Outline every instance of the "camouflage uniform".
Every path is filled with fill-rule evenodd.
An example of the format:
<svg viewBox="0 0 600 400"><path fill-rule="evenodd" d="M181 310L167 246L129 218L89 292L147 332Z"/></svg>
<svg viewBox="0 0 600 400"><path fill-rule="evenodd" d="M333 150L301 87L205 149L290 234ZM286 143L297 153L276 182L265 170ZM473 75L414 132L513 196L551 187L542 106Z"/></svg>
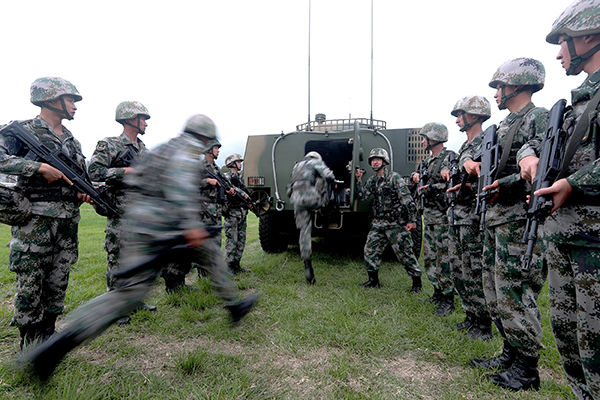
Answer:
<svg viewBox="0 0 600 400"><path fill-rule="evenodd" d="M206 182L206 179L201 179L200 184L200 188L203 195L202 206L202 220L208 225L221 225L222 221L222 204L224 200L224 195L219 185L213 186ZM222 176L217 165L213 161L211 164L205 157L202 161L203 169L209 171L218 176ZM218 234L214 239L215 243L220 247L222 238L221 234ZM203 178L208 178L208 175L203 175Z"/></svg>
<svg viewBox="0 0 600 400"><path fill-rule="evenodd" d="M207 116L195 115L190 118L183 133L142 158L132 173L127 175L126 182L131 189L127 195L123 224L129 229L123 233L121 268L116 273L115 289L96 297L74 311L69 322L62 331L24 356L24 362L32 363L35 371L42 376L50 373L63 356L74 347L99 335L118 319L128 315L143 304L143 300L150 290L162 266L162 258L173 243L185 243L184 232L206 226L201 218L202 196L199 190L202 167L198 155L206 148L202 138L215 134L214 124ZM255 294L239 302L237 291L221 253L214 240L205 240L200 247L180 249L192 259L200 261L207 269L211 282L231 313L235 323L251 309L256 299Z"/></svg>
<svg viewBox="0 0 600 400"><path fill-rule="evenodd" d="M572 91L572 107L565 114L563 128L568 132L572 132L574 125L589 111L591 118L585 134L563 175L574 190L564 204L547 218L539 233L543 238L548 266L551 323L565 373L574 394L580 399L600 399L600 317L598 313L600 306L600 210L599 202L600 186L600 128L597 116L600 107L586 111L587 106L600 90L600 69L589 75L581 85ZM600 33L600 5L598 1L576 1L555 21L551 32L546 39L549 43L557 44L559 34L567 34L567 41L576 36ZM519 158L536 154L539 141L533 141L522 148ZM570 65L567 74L577 74L575 65Z"/></svg>
<svg viewBox="0 0 600 400"><path fill-rule="evenodd" d="M129 166L124 164L123 156L127 153L137 156L147 150L144 144L139 138L134 144L126 134L122 132L121 136L105 138L98 142L89 164L88 170L91 180L98 182L103 182L107 185L112 202L119 211L119 215L107 217L107 222L104 248L107 253L107 269L106 276L108 289L112 290L114 286L114 279L111 272L117 270L119 265L119 253L121 222L122 213L124 209L125 189L123 182L125 168Z"/></svg>
<svg viewBox="0 0 600 400"><path fill-rule="evenodd" d="M335 179L333 173L319 157L314 159L311 153L306 154L304 159L295 164L292 171L292 176L288 186L288 196L294 207L295 221L297 229L299 229L299 246L302 260L310 260L312 252L311 245L312 212L317 209L327 204L327 182L331 182Z"/></svg>
<svg viewBox="0 0 600 400"><path fill-rule="evenodd" d="M227 264L239 267L240 261L242 257L246 241L246 221L248 210L237 196L227 196L223 209L224 226L226 241L225 247ZM233 169L225 176L231 183L234 186L246 193L247 189L241 177Z"/></svg>
<svg viewBox="0 0 600 400"><path fill-rule="evenodd" d="M64 301L71 266L78 260L78 223L80 219L79 209L81 202L77 197L77 192L62 180L55 181L51 184L38 172L42 163L28 157L19 144L0 136L0 172L18 176L17 187L30 200L32 217L25 225L12 227L12 239L10 243L9 269L16 273L15 305L11 325L19 327L21 334L21 347L39 338L44 338L53 333L57 316L63 313ZM22 126L38 138L40 142L52 150L61 150L85 171L86 165L80 144L66 127L62 126L62 135L58 134L38 115L35 119L20 122ZM33 83L31 89L31 102L41 107L46 107L43 101L49 101L63 95L70 95L77 101L81 100L79 93L71 83L60 78L40 78Z"/></svg>
<svg viewBox="0 0 600 400"><path fill-rule="evenodd" d="M420 279L421 273L418 262L413 252L411 233L405 230L405 225L411 222L416 223L416 208L408 187L405 181L398 173L389 171L386 166L383 177L371 176L363 186L362 182L357 182L356 187L360 200L373 199L372 205L373 217L364 249L364 259L368 271L379 271L382 255L387 245L390 244L396 256L411 277Z"/></svg>

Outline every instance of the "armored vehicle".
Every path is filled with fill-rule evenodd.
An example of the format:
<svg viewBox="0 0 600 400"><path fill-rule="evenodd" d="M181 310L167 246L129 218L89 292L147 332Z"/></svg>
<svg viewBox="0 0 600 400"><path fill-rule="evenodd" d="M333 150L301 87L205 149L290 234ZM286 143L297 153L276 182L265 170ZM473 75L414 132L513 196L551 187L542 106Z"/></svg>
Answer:
<svg viewBox="0 0 600 400"><path fill-rule="evenodd" d="M289 243L293 243L297 234L294 222L293 207L286 193L286 186L290 179L293 166L310 151L317 151L336 176L337 189L332 188L329 205L316 213L313 218L313 237L329 235L361 235L365 238L369 228L369 203L358 199L354 191L355 184L354 173L356 167L365 170L365 180L374 174L367 160L369 152L374 146L386 149L390 155L391 169L407 178L426 153L417 134L418 129L387 129L385 121L365 118L328 119L322 114L317 114L315 120L297 126L295 131L288 133L248 136L244 159L244 176L254 199L260 202L265 211L259 218L259 237L262 249L266 252L275 253L285 251ZM420 233L418 243L420 250Z"/></svg>

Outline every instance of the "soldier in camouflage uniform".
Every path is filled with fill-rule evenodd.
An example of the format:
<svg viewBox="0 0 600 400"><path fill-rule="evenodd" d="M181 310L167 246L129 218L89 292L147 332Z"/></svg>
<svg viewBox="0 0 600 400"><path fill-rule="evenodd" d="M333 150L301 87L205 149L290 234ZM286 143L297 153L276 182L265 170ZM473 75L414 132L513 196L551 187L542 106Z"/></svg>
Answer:
<svg viewBox="0 0 600 400"><path fill-rule="evenodd" d="M31 219L20 226L13 226L10 247L9 269L16 273L15 307L11 325L19 327L21 339L21 348L39 339L43 340L54 333L56 319L63 311L65 294L71 267L78 259L78 223L80 219L79 207L83 200L89 201L89 197L77 193L71 186L70 180L60 171L47 164L25 156L26 152L18 142L0 136L0 172L18 176L17 188L31 201ZM31 86L31 102L41 108L40 115L33 119L21 122L22 126L38 138L42 144L53 150L60 149L85 170L85 161L80 144L62 123L63 119L73 120L76 109L75 103L83 99L74 85L64 79L56 77L46 77L35 80Z"/></svg>
<svg viewBox="0 0 600 400"><path fill-rule="evenodd" d="M216 136L216 128L211 119L203 115L193 115L186 123L183 133L142 158L131 173L127 175L126 182L131 189L127 195L123 224L128 229L122 234L121 267L115 274L115 289L93 299L74 311L65 328L23 356L21 362L31 367L33 371L42 378L49 376L65 354L78 345L99 335L118 319L129 314L140 306L152 287L166 258L172 257L174 251L188 253L189 258L202 263L207 269L211 282L218 292L230 314L232 321L236 323L251 310L258 298L255 293L240 301L238 297L238 292L215 241L210 239L201 218L202 195L199 189L203 165L198 156ZM179 243L178 251L172 248Z"/></svg>
<svg viewBox="0 0 600 400"><path fill-rule="evenodd" d="M248 210L241 200L236 196L230 196L225 199L225 203L223 208L224 226L226 241L225 247L226 253L226 261L233 274L251 272L239 265L243 254L246 240L246 221ZM250 196L241 176L241 172L243 159L240 154L235 153L230 155L226 158L225 163L229 170L226 176L234 187L240 190L239 195L243 196L250 200Z"/></svg>
<svg viewBox="0 0 600 400"><path fill-rule="evenodd" d="M446 184L441 174L443 166L452 151L445 149L444 144L448 139L448 131L445 125L438 123L426 123L418 133L423 137L424 147L432 153L423 162L425 163L426 179L423 186L419 188L418 196L424 196L424 210L422 210L424 222L424 238L423 255L425 271L434 289L434 294L428 301L438 304L435 314L441 316L450 315L454 310L454 290L447 250L448 232L448 222L446 216L447 205L446 198ZM414 172L411 177L412 181L418 184L422 178L418 172Z"/></svg>
<svg viewBox="0 0 600 400"><path fill-rule="evenodd" d="M521 258L526 249L526 244L522 243L526 220L526 196L530 190L526 181L521 178L516 157L518 151L528 140L544 135L548 110L533 105L531 95L544 87L545 69L539 61L529 58L518 58L502 64L493 76L489 86L496 89L495 99L500 110L507 108L511 112L500 124L497 131L500 153L497 171L492 184L481 189L498 193L488 203L484 244L483 285L488 310L505 340L502 354L487 360L475 359L471 361L474 366L490 369L500 367L501 371L491 376L492 383L514 390L538 389L540 384L538 368L539 351L542 347L542 331L537 299L545 280L546 272L538 249L529 270L521 269ZM479 173L480 163L468 160L463 166L472 176Z"/></svg>
<svg viewBox="0 0 600 400"><path fill-rule="evenodd" d="M454 224L450 230L448 249L454 285L461 299L466 316L464 321L456 325L457 329L466 330L466 336L474 340L478 339L487 340L492 338L491 319L488 312L483 290L482 275L482 261L483 241L479 229L479 218L475 212L475 193L477 193L477 177L468 175L463 168L465 161L472 160L476 149L480 147L482 139L482 123L489 119L491 115L491 109L488 100L482 96L467 96L458 100L450 114L456 117L456 122L462 132L466 133L467 139L460 148L457 156L460 178L455 187L448 189L455 192L456 198L454 210ZM451 166L447 164L442 172L444 179L449 180Z"/></svg>
<svg viewBox="0 0 600 400"><path fill-rule="evenodd" d="M368 234L364 249L364 258L368 275L368 281L362 284L363 287L380 288L378 273L383 252L389 243L396 256L412 279L411 293L416 294L422 290L421 273L418 262L413 252L411 232L416 229L416 208L408 187L404 180L398 173L388 170L389 156L386 150L381 148L375 148L370 151L368 161L376 174L368 179L366 185L362 183L363 170L357 169L355 173L357 194L362 200L372 199L373 218L371 222L371 228Z"/></svg>
<svg viewBox="0 0 600 400"><path fill-rule="evenodd" d="M106 274L107 290L114 290L114 278L111 271L117 270L119 265L119 255L121 220L124 209L125 189L124 176L132 171L131 163L142 153L146 151L146 147L138 135L143 135L147 126L147 121L150 117L147 108L142 104L136 101L126 101L119 104L116 109L115 120L123 126L123 131L120 136L105 138L99 141L88 166L88 170L91 180L98 182L105 182L108 189L108 194L119 214L107 217L107 223L104 249L107 253L107 270ZM156 307L144 304L143 309L150 311L156 311ZM130 323L130 318L126 317L120 323Z"/></svg>
<svg viewBox="0 0 600 400"><path fill-rule="evenodd" d="M312 216L314 211L327 205L328 200L327 195L327 185L332 183L335 179L333 172L329 169L323 161L321 155L315 151L311 151L305 155L303 159L294 165L291 178L287 188L287 194L291 202L294 206L294 211L296 227L299 231L299 247L302 260L303 258L305 269L305 276L307 283L312 284L316 282L311 258L312 252L311 246L312 242L311 232L312 226Z"/></svg>
<svg viewBox="0 0 600 400"><path fill-rule="evenodd" d="M553 214L547 218L539 233L543 238L548 268L551 323L566 377L573 392L578 399L600 399L600 273L600 189L600 126L598 117L600 97L600 0L578 0L571 4L554 23L546 39L549 43L561 45L557 58L570 76L584 72L588 75L581 85L572 91L572 107L567 108L564 118L563 129L570 134L566 146L567 150L559 178L550 188L540 190L534 194L551 196L554 204ZM519 154L521 171L524 179L532 180L536 173L538 163L537 154L539 141L532 141L522 148Z"/></svg>

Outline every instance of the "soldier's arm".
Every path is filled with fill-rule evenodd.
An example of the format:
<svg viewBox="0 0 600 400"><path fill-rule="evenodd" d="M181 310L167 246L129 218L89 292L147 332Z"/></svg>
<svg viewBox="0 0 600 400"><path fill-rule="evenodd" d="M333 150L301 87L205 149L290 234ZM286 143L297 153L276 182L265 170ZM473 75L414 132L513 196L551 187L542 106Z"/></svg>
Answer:
<svg viewBox="0 0 600 400"><path fill-rule="evenodd" d="M571 185L576 193L583 196L600 197L600 159L596 159L594 162L579 170L566 178L567 182Z"/></svg>
<svg viewBox="0 0 600 400"><path fill-rule="evenodd" d="M105 182L108 184L115 183L123 180L126 168L122 167L115 168L110 166L113 158L111 155L114 150L107 140L102 140L98 142L90 161L88 168L88 172L92 180L98 182Z"/></svg>
<svg viewBox="0 0 600 400"><path fill-rule="evenodd" d="M407 210L409 222L416 222L416 218L417 212L416 205L408 187L405 181L398 174L394 174L392 179L392 183L394 188L398 193L398 197L402 203L398 206L403 207Z"/></svg>
<svg viewBox="0 0 600 400"><path fill-rule="evenodd" d="M37 161L29 160L19 156L15 155L20 148L20 145L16 139L0 136L0 172L4 174L11 175L25 176L28 177L40 171L42 163Z"/></svg>

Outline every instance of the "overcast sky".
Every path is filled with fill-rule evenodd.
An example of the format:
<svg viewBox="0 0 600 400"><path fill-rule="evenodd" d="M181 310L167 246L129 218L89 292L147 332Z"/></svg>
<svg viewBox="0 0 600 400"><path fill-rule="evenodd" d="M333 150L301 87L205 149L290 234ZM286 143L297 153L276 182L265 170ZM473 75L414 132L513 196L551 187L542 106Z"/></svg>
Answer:
<svg viewBox="0 0 600 400"><path fill-rule="evenodd" d="M138 100L148 107L151 117L144 140L151 148L176 135L189 115L202 112L215 120L223 145L219 165L230 152L243 152L248 135L289 132L308 119L308 30L309 0L180 0L28 1L1 1L2 72L1 123L34 117L40 110L29 102L29 88L34 79L44 76L60 76L73 82L83 96L74 120L64 122L82 144L84 153L89 159L99 139L120 134L123 128L113 120L117 104L125 100ZM484 95L492 104L492 123L502 120L508 111L497 111L489 81L502 62L519 57L534 57L546 66L546 87L533 98L536 105L550 108L558 98L570 98L570 90L579 85L585 76L567 77L555 58L559 48L544 41L553 22L572 0L489 0L422 1L374 0L374 54L373 117L387 121L389 128L415 128L433 120L447 125L450 132L449 148L457 149L466 137L457 128L450 112L457 99L467 95ZM310 115L322 112L329 118L368 117L370 113L371 0L312 0Z"/></svg>

